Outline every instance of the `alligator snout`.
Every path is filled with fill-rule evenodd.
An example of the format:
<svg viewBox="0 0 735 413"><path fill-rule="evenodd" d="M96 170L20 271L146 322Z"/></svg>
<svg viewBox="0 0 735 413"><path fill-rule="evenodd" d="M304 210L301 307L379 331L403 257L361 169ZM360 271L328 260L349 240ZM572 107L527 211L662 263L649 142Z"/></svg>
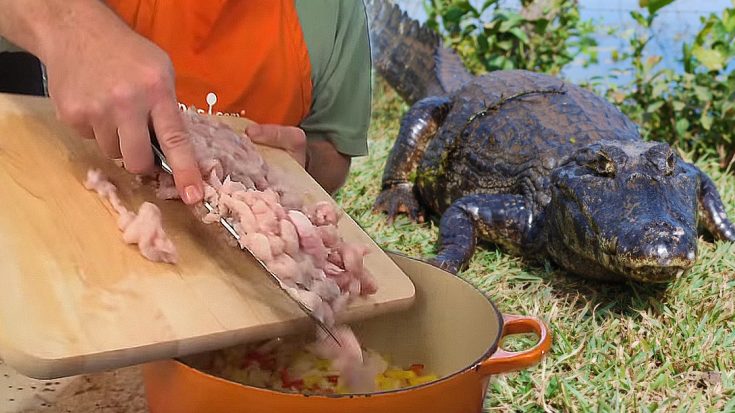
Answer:
<svg viewBox="0 0 735 413"><path fill-rule="evenodd" d="M630 229L618 244L618 254L622 263L631 273L635 277L642 281L655 282L664 282L672 279L693 266L697 253L697 239L696 230L681 224L665 220L652 220Z"/></svg>

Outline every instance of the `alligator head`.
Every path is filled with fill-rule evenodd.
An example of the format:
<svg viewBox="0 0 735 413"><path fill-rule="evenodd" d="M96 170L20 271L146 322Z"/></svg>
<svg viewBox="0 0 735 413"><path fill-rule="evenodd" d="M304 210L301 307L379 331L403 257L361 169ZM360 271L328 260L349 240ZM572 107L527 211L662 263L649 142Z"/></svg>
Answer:
<svg viewBox="0 0 735 413"><path fill-rule="evenodd" d="M570 271L599 278L626 278L647 282L667 282L691 267L695 261L697 252L697 211L700 180L696 169L684 161L666 144L637 141L601 141L579 150L551 175L552 199L546 211L548 227L547 249L555 260Z"/></svg>

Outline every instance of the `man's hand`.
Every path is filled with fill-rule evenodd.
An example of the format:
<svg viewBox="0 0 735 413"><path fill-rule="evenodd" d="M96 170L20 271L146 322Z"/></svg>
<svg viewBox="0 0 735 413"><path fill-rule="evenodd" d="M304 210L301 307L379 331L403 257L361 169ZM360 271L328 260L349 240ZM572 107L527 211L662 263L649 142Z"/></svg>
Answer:
<svg viewBox="0 0 735 413"><path fill-rule="evenodd" d="M316 140L308 142L307 148L309 155L309 162L307 168L308 173L332 196L345 184L351 163L351 157L338 152L332 143L326 140Z"/></svg>
<svg viewBox="0 0 735 413"><path fill-rule="evenodd" d="M131 30L98 0L0 0L0 8L4 17L0 17L0 33L38 56L47 68L50 94L55 105L59 119L75 128L83 137L96 140L102 152L111 159L122 158L126 169L133 173L145 173L153 170L153 160L148 129L151 123L173 170L177 188L183 200L190 205L202 199L203 185L190 140L179 111L174 90L174 72L168 56L159 48Z"/></svg>
<svg viewBox="0 0 735 413"><path fill-rule="evenodd" d="M261 125L253 124L246 129L246 133L253 142L282 149L289 153L328 193L333 194L344 184L350 165L351 158L338 152L331 142L324 140L307 142L306 136L303 130L297 127L274 125Z"/></svg>
<svg viewBox="0 0 735 413"><path fill-rule="evenodd" d="M252 141L259 144L275 147L284 150L292 156L300 165L306 169L307 165L307 149L306 136L304 131L298 127L266 124L262 125L254 124L248 127L245 132Z"/></svg>

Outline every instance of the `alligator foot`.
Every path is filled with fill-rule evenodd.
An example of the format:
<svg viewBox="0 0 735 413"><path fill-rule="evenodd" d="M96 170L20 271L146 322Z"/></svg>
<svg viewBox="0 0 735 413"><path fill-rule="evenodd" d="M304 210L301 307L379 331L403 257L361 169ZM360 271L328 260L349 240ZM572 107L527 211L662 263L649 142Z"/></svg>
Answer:
<svg viewBox="0 0 735 413"><path fill-rule="evenodd" d="M498 194L477 194L463 197L456 201L446 210L441 219L440 226L439 253L429 262L450 272L455 273L467 265L474 252L478 236L483 239L512 251L520 251L523 247L524 235L529 233L530 211L523 197L518 195Z"/></svg>
<svg viewBox="0 0 735 413"><path fill-rule="evenodd" d="M700 171L701 183L699 197L700 219L706 229L717 239L735 242L735 225L728 220L724 206L714 183L707 175Z"/></svg>
<svg viewBox="0 0 735 413"><path fill-rule="evenodd" d="M426 261L430 264L435 266L452 274L455 274L464 268L458 267L458 260L449 258L449 259L445 258L441 258L437 256L437 257L427 259Z"/></svg>
<svg viewBox="0 0 735 413"><path fill-rule="evenodd" d="M374 205L373 210L376 214L382 212L387 213L389 223L392 223L398 213L404 213L408 215L410 219L419 223L424 222L424 213L413 191L413 185L409 183L402 183L383 190L378 197Z"/></svg>

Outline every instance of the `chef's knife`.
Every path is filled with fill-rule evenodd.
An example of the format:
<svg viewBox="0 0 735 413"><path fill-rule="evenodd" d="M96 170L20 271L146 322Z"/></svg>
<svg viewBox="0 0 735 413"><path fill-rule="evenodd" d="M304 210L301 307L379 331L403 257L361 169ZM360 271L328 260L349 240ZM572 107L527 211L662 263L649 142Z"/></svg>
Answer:
<svg viewBox="0 0 735 413"><path fill-rule="evenodd" d="M289 289L280 279L277 275L272 272L261 259L256 256L248 247L239 242L241 237L235 228L224 218L220 217L219 222L231 236L235 239L242 249L246 250L253 257L276 284L280 290L284 292L291 300L297 304L299 308L339 345L341 346L340 342L326 324L315 315L312 309L307 306L296 296ZM166 173L173 175L173 171L167 161L153 130L150 131L152 148L156 164L160 166ZM208 201L202 200L203 205L208 212L214 212L214 208Z"/></svg>

